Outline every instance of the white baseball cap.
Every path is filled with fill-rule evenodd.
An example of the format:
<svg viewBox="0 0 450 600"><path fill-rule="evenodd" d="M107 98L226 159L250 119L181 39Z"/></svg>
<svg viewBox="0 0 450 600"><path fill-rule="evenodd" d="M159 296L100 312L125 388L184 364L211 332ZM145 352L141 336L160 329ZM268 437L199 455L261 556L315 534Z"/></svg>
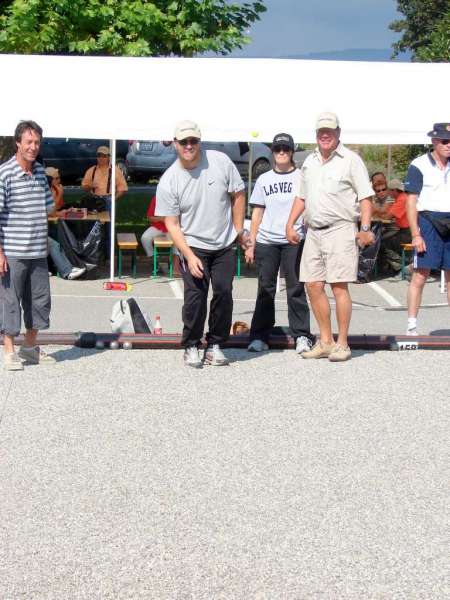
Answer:
<svg viewBox="0 0 450 600"><path fill-rule="evenodd" d="M177 140L182 140L191 137L201 139L201 132L199 126L194 122L189 120L185 120L178 123L175 128L174 137Z"/></svg>
<svg viewBox="0 0 450 600"><path fill-rule="evenodd" d="M316 123L316 131L323 128L336 129L340 127L338 117L335 113L331 112L322 112L318 117Z"/></svg>

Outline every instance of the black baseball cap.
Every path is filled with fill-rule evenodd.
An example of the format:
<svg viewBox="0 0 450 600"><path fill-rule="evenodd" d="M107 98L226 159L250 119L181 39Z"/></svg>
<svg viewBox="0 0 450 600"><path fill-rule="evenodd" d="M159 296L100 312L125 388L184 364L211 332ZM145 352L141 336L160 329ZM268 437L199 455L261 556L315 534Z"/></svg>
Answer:
<svg viewBox="0 0 450 600"><path fill-rule="evenodd" d="M433 126L433 130L427 133L428 136L434 138L449 139L450 137L450 123L446 122L448 123L435 123Z"/></svg>
<svg viewBox="0 0 450 600"><path fill-rule="evenodd" d="M272 143L272 147L283 145L288 147L293 151L295 150L295 146L294 141L291 135L286 133L280 133L276 135L275 136Z"/></svg>

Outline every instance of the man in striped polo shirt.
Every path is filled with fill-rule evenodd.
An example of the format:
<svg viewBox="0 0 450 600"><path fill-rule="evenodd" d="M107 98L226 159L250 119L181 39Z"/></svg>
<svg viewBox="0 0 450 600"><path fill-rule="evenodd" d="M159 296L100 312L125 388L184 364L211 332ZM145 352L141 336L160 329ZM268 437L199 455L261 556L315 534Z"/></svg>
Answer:
<svg viewBox="0 0 450 600"><path fill-rule="evenodd" d="M4 365L7 370L23 370L23 361L34 364L45 363L54 363L55 359L49 356L36 345L38 330L49 328L49 318L51 303L47 260L48 250L47 239L48 231L47 214L55 208L43 167L39 163L35 162L39 152L42 136L42 128L34 121L21 121L16 128L14 136L17 151L15 155L0 167L0 331L4 336ZM20 333L21 325L21 307L23 312L26 331L23 344L16 355L14 347L14 337Z"/></svg>

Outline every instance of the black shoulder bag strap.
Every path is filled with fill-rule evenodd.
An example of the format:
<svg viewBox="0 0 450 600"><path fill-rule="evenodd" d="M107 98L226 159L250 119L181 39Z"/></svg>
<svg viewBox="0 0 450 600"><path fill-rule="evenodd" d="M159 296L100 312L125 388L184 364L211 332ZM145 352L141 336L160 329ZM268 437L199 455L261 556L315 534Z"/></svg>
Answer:
<svg viewBox="0 0 450 600"><path fill-rule="evenodd" d="M108 173L108 178L106 194L109 195L111 190L111 180L112 172L112 168L110 165Z"/></svg>

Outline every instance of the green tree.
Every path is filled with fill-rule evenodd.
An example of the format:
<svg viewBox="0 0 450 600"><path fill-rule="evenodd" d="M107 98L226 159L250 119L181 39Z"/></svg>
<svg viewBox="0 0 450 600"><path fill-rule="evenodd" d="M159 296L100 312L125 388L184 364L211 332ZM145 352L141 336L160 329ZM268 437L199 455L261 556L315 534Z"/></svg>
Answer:
<svg viewBox="0 0 450 600"><path fill-rule="evenodd" d="M397 0L397 9L405 18L394 21L389 25L390 29L402 34L401 40L393 44L394 57L405 51L412 51L412 60L417 61L447 62L450 58L450 9L448 0Z"/></svg>
<svg viewBox="0 0 450 600"><path fill-rule="evenodd" d="M248 43L251 39L245 34L248 27L257 20L266 9L262 0L243 3L230 3L225 0L14 0L0 3L0 52L13 53L142 56L191 56L209 51L225 54Z"/></svg>

